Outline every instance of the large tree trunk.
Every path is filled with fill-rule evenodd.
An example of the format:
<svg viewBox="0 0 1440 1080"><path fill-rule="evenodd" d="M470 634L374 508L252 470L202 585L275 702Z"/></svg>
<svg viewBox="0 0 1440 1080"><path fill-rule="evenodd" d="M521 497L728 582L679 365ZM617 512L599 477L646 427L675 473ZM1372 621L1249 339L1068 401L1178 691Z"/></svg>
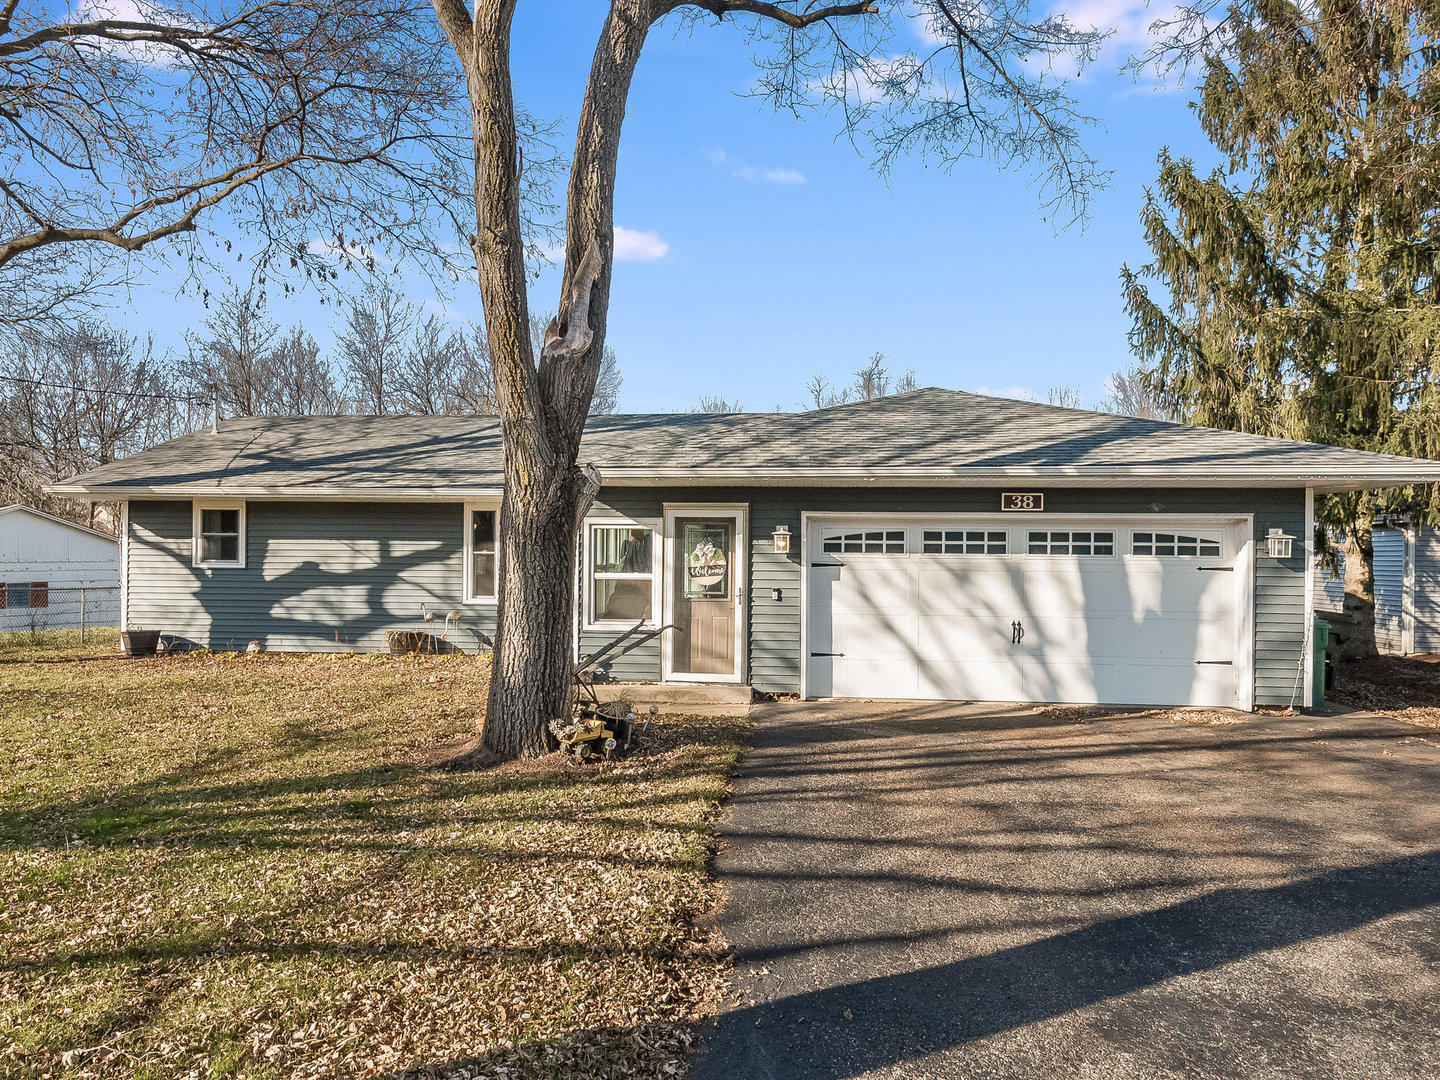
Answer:
<svg viewBox="0 0 1440 1080"><path fill-rule="evenodd" d="M594 57L579 121L566 207L567 246L561 305L537 361L531 341L520 198L521 169L510 74L510 36L515 0L475 0L473 19L458 0L432 0L441 23L466 68L474 127L477 234L470 240L476 258L505 451L505 492L500 524L500 601L495 663L482 739L487 748L505 757L537 756L552 746L548 723L567 713L573 664L574 557L577 529L599 483L596 475L577 466L580 441L603 358L613 238L613 200L620 131L633 72L650 25L658 11L649 0L613 0Z"/></svg>
<svg viewBox="0 0 1440 1080"><path fill-rule="evenodd" d="M1361 518L1354 528L1347 530L1345 547L1343 612L1352 619L1353 625L1343 647L1342 655L1348 658L1361 658L1375 656L1378 652L1375 634L1374 558L1371 527L1368 520Z"/></svg>
<svg viewBox="0 0 1440 1080"><path fill-rule="evenodd" d="M568 476L532 476L507 464L505 497L501 515L500 548L500 627L482 741L486 748L506 758L538 756L555 747L547 723L570 714L575 580L574 545L577 523L588 509L596 489L585 475L571 465Z"/></svg>

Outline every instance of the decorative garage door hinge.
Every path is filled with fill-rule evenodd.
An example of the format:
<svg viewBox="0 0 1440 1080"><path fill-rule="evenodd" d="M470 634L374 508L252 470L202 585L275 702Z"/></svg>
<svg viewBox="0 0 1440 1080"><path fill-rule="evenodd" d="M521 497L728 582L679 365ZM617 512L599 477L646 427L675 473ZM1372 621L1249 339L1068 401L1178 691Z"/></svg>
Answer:
<svg viewBox="0 0 1440 1080"><path fill-rule="evenodd" d="M846 654L837 652L813 652L809 655L813 657L842 657Z"/></svg>

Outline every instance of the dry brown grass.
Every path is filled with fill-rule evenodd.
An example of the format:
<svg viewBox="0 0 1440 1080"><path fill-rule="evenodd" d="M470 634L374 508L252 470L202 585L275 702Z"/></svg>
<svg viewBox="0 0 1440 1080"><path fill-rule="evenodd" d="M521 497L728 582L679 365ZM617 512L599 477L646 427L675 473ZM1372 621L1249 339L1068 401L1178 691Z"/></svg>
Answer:
<svg viewBox="0 0 1440 1080"><path fill-rule="evenodd" d="M1419 726L1440 731L1440 655L1380 656L1361 661L1346 661L1339 664L1335 686L1328 697L1337 703L1378 713Z"/></svg>
<svg viewBox="0 0 1440 1080"><path fill-rule="evenodd" d="M0 1075L20 1077L277 1077L348 1076L668 1077L682 1071L692 1021L712 1003L723 974L718 948L701 925L716 896L707 869L711 824L743 735L743 722L662 717L649 751L623 764L584 768L554 763L463 772L434 765L438 748L471 733L485 696L488 661L462 657L191 656L132 662L80 649L62 653L0 648Z"/></svg>

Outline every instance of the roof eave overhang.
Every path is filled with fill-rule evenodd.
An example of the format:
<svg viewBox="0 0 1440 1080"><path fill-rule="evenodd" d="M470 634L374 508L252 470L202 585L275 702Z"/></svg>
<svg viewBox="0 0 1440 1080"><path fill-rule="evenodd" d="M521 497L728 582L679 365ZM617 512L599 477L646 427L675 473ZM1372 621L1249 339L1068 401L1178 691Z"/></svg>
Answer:
<svg viewBox="0 0 1440 1080"><path fill-rule="evenodd" d="M478 487L322 486L316 485L284 486L228 485L114 485L92 486L60 483L46 486L45 490L52 494L84 498L100 502L118 502L136 500L244 499L262 501L431 502L450 502L501 498L501 487Z"/></svg>
<svg viewBox="0 0 1440 1080"><path fill-rule="evenodd" d="M602 485L612 487L950 487L1025 484L1057 488L1136 487L1169 486L1191 488L1309 488L1320 494L1440 482L1440 468L1376 467L1345 471L1250 468L1226 469L1178 469L1162 467L1102 468L984 468L790 469L670 468L666 469L602 468ZM500 498L500 486L466 485L426 486L376 485L133 484L90 485L61 482L45 488L53 494L105 501L214 498L315 501L457 501Z"/></svg>

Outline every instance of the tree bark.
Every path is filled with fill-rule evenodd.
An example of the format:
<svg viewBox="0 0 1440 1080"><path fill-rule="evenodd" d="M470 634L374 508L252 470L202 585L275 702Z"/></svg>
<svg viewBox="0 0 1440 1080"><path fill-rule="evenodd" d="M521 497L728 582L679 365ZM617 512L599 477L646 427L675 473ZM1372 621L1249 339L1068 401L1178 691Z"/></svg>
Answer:
<svg viewBox="0 0 1440 1080"><path fill-rule="evenodd" d="M1353 528L1347 530L1344 565L1344 592L1343 611L1353 623L1341 654L1347 658L1363 658L1378 655L1375 631L1374 558L1371 527L1368 519L1361 518Z"/></svg>
<svg viewBox="0 0 1440 1080"><path fill-rule="evenodd" d="M505 490L500 518L500 580L496 656L481 743L502 757L537 756L553 747L548 722L569 713L573 661L576 532L599 484L593 471L578 466L579 444L602 362L613 246L613 200L620 135L631 79L654 14L650 0L613 0L600 37L584 97L567 199L567 248L560 309L538 361L531 343L520 204L520 167L510 72L510 36L515 0L476 0L473 22L458 0L433 0L438 16L466 69L474 125L477 232L473 239L505 450Z"/></svg>

